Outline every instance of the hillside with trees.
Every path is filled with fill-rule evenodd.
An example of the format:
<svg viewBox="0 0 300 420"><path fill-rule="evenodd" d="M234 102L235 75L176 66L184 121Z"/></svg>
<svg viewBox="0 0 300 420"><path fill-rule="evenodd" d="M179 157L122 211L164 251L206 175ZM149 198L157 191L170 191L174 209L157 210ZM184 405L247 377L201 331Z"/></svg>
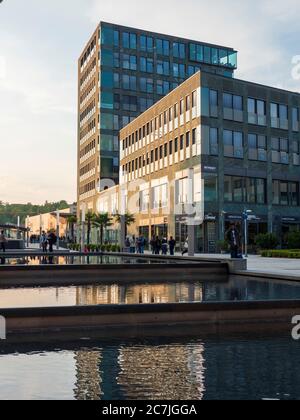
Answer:
<svg viewBox="0 0 300 420"><path fill-rule="evenodd" d="M35 205L30 203L26 204L14 204L4 203L0 201L0 224L4 224L9 223L16 224L18 216L20 216L21 224L25 224L25 220L28 215L32 216L40 214L52 212L52 211L65 209L71 206L64 199L59 202L54 202L50 203L46 201L44 205Z"/></svg>

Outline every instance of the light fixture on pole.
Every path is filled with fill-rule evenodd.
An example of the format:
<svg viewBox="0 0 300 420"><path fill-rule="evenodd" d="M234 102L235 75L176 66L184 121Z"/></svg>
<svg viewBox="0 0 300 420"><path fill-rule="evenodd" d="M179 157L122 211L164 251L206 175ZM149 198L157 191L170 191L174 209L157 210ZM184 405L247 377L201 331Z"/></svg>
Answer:
<svg viewBox="0 0 300 420"><path fill-rule="evenodd" d="M249 216L252 212L252 210L247 210L245 209L243 213L244 227L244 234L245 252L245 257L248 258L248 224Z"/></svg>

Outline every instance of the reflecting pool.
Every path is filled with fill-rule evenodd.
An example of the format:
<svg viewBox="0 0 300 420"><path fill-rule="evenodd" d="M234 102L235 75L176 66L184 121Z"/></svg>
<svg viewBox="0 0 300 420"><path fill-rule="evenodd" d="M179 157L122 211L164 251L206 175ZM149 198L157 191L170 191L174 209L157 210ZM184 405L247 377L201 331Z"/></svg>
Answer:
<svg viewBox="0 0 300 420"><path fill-rule="evenodd" d="M0 370L1 374L0 391L0 399L34 399L121 400L141 399L198 400L204 399L215 400L238 399L252 400L271 399L300 399L300 342L293 341L288 337L220 337L212 339L199 336L195 338L151 339L135 341L109 342L92 342L84 341L59 348L27 347L0 348Z"/></svg>
<svg viewBox="0 0 300 420"><path fill-rule="evenodd" d="M200 281L148 282L117 282L113 284L102 283L98 285L40 288L20 288L0 289L0 308L6 308L17 307L21 308L32 307L51 307L120 304L155 304L201 302L241 301L276 300L287 300L300 299L300 283L294 282L275 281L233 276L226 282L216 282L212 280L204 279Z"/></svg>

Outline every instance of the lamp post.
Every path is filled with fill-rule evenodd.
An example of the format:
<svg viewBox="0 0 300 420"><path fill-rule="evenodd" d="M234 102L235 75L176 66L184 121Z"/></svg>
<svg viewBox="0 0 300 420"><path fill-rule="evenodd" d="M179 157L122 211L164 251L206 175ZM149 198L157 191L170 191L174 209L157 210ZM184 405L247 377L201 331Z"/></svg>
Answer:
<svg viewBox="0 0 300 420"><path fill-rule="evenodd" d="M56 246L58 251L59 251L59 247L60 241L59 236L60 238L60 212L58 209L56 212L56 230L57 242Z"/></svg>
<svg viewBox="0 0 300 420"><path fill-rule="evenodd" d="M244 233L245 251L245 258L248 258L248 222L249 216L252 212L252 210L247 210L245 209L243 213L244 227Z"/></svg>
<svg viewBox="0 0 300 420"><path fill-rule="evenodd" d="M83 253L85 246L85 227L86 213L85 202L82 207L82 211L81 224L82 224L81 229L81 250Z"/></svg>

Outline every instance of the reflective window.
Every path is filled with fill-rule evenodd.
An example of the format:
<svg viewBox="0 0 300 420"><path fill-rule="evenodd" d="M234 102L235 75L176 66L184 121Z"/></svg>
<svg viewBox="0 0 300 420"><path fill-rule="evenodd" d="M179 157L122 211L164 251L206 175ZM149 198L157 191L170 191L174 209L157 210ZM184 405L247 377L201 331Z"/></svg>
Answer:
<svg viewBox="0 0 300 420"><path fill-rule="evenodd" d="M157 39L156 42L156 46L157 54L162 55L169 56L170 52L170 42L167 40Z"/></svg>
<svg viewBox="0 0 300 420"><path fill-rule="evenodd" d="M123 48L130 49L136 49L137 47L137 38L136 34L125 32L124 32L122 36L123 40Z"/></svg>
<svg viewBox="0 0 300 420"><path fill-rule="evenodd" d="M153 59L151 58L141 57L140 60L140 71L142 72L153 73L154 69Z"/></svg>
<svg viewBox="0 0 300 420"><path fill-rule="evenodd" d="M176 42L174 42L173 45L173 56L176 58L185 59L186 55L185 50L185 44Z"/></svg>
<svg viewBox="0 0 300 420"><path fill-rule="evenodd" d="M224 156L227 157L231 157L238 158L242 159L244 155L243 140L243 133L239 132L235 132L228 130L224 130L223 132L224 152Z"/></svg>
<svg viewBox="0 0 300 420"><path fill-rule="evenodd" d="M157 63L157 74L168 76L170 75L170 63L168 61L164 61L158 60Z"/></svg>
<svg viewBox="0 0 300 420"><path fill-rule="evenodd" d="M154 48L154 42L152 37L149 37L142 35L140 37L140 50L145 52L149 52L152 53Z"/></svg>
<svg viewBox="0 0 300 420"><path fill-rule="evenodd" d="M248 137L249 160L267 161L267 141L266 136L253 134L249 134Z"/></svg>
<svg viewBox="0 0 300 420"><path fill-rule="evenodd" d="M272 149L272 162L274 163L289 164L289 147L288 140L283 138L273 138L271 139Z"/></svg>

